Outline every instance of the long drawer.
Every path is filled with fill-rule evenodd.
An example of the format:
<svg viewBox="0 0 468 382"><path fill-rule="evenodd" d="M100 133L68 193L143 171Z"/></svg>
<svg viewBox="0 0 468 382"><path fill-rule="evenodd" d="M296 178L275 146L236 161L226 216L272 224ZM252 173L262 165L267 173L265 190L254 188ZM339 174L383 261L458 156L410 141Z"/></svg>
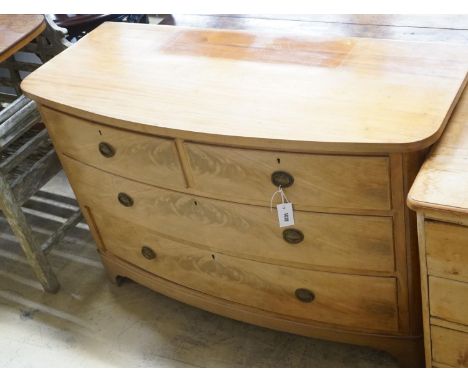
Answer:
<svg viewBox="0 0 468 382"><path fill-rule="evenodd" d="M50 135L58 152L63 153L78 160L93 166L121 176L159 186L177 188L185 188L185 182L174 140L141 134L109 127L61 113L42 106L41 114L46 123Z"/></svg>
<svg viewBox="0 0 468 382"><path fill-rule="evenodd" d="M432 276L429 276L429 290L430 314L433 316L457 323L468 325L468 283L460 282Z"/></svg>
<svg viewBox="0 0 468 382"><path fill-rule="evenodd" d="M76 193L82 205L105 210L118 218L150 228L164 235L191 243L201 245L218 252L268 262L281 262L287 265L307 265L336 268L358 272L373 271L391 273L394 269L392 221L390 217L357 216L304 212L299 211L295 213L296 226L283 229L278 226L276 213L267 208L240 204L192 196L188 194L165 190L128 180L96 169L65 157L61 158Z"/></svg>
<svg viewBox="0 0 468 382"><path fill-rule="evenodd" d="M468 333L454 330L432 325L431 328L432 352L432 360L444 365L455 367L468 367Z"/></svg>
<svg viewBox="0 0 468 382"><path fill-rule="evenodd" d="M398 330L396 291L396 279L389 277L357 276L305 270L294 268L267 264L238 258L211 251L161 236L157 231L110 214L97 208L92 208L91 213L105 251L160 277L210 295L287 316L357 329L393 332Z"/></svg>
<svg viewBox="0 0 468 382"><path fill-rule="evenodd" d="M272 194L281 184L289 199L301 210L313 210L319 208L356 209L373 210L390 210L390 192L389 161L387 157L344 156L332 155L302 154L243 149L192 143L185 143L194 180L194 187L213 197L269 206Z"/></svg>
<svg viewBox="0 0 468 382"><path fill-rule="evenodd" d="M427 266L429 274L450 278L455 277L458 279L464 279L468 281L468 227L458 225L425 220L426 252Z"/></svg>

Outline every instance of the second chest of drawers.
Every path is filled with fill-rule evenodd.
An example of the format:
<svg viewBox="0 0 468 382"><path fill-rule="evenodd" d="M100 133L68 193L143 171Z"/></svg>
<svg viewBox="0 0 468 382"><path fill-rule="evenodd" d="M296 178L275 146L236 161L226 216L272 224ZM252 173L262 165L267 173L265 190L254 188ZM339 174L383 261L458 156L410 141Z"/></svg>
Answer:
<svg viewBox="0 0 468 382"><path fill-rule="evenodd" d="M423 273L422 277L424 294L423 304L426 308L425 314L426 326L426 361L428 366L451 367L468 367L468 226L450 222L453 215L441 214L434 216L429 212L419 212L420 226L421 256Z"/></svg>

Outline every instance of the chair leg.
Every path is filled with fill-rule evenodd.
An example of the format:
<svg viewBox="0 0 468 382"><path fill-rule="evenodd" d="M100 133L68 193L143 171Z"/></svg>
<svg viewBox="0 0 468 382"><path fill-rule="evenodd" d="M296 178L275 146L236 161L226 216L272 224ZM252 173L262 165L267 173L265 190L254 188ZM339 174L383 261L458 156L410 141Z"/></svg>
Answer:
<svg viewBox="0 0 468 382"><path fill-rule="evenodd" d="M16 201L12 191L4 176L0 174L0 206L20 244L26 256L29 263L36 275L36 276L46 292L55 293L59 290L60 285L47 259L34 238L33 233L20 206Z"/></svg>

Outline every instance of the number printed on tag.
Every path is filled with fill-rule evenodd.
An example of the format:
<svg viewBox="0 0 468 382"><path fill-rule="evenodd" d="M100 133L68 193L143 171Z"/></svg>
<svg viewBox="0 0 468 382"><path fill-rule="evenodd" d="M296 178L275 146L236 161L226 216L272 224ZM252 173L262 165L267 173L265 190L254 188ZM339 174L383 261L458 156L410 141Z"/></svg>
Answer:
<svg viewBox="0 0 468 382"><path fill-rule="evenodd" d="M285 227L294 225L294 221L293 208L292 203L283 203L277 205L278 218L280 227Z"/></svg>

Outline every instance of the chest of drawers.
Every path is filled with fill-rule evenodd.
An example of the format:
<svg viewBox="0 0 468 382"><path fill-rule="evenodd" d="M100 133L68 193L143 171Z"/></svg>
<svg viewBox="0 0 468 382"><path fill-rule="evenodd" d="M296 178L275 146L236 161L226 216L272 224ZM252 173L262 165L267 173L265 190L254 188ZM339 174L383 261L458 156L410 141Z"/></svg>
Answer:
<svg viewBox="0 0 468 382"><path fill-rule="evenodd" d="M258 35L241 32L123 24L103 24L73 47L27 78L22 85L24 91L39 103L41 113L112 281L125 276L168 296L209 311L262 326L303 335L375 347L390 351L406 365L421 365L422 358L421 312L415 217L405 205L405 198L428 147L439 137L465 83L467 52L437 45L353 39L317 40L310 38ZM294 226L280 228L270 200L280 185L294 206ZM450 70L440 63L450 56ZM108 44L109 36L120 44ZM67 75L60 74L66 64Z"/></svg>
<svg viewBox="0 0 468 382"><path fill-rule="evenodd" d="M468 95L465 91L450 121L442 139L437 145L425 163L412 188L408 198L409 205L417 211L418 218L421 267L421 277L423 296L423 310L426 365L437 367L468 367L468 197Z"/></svg>

